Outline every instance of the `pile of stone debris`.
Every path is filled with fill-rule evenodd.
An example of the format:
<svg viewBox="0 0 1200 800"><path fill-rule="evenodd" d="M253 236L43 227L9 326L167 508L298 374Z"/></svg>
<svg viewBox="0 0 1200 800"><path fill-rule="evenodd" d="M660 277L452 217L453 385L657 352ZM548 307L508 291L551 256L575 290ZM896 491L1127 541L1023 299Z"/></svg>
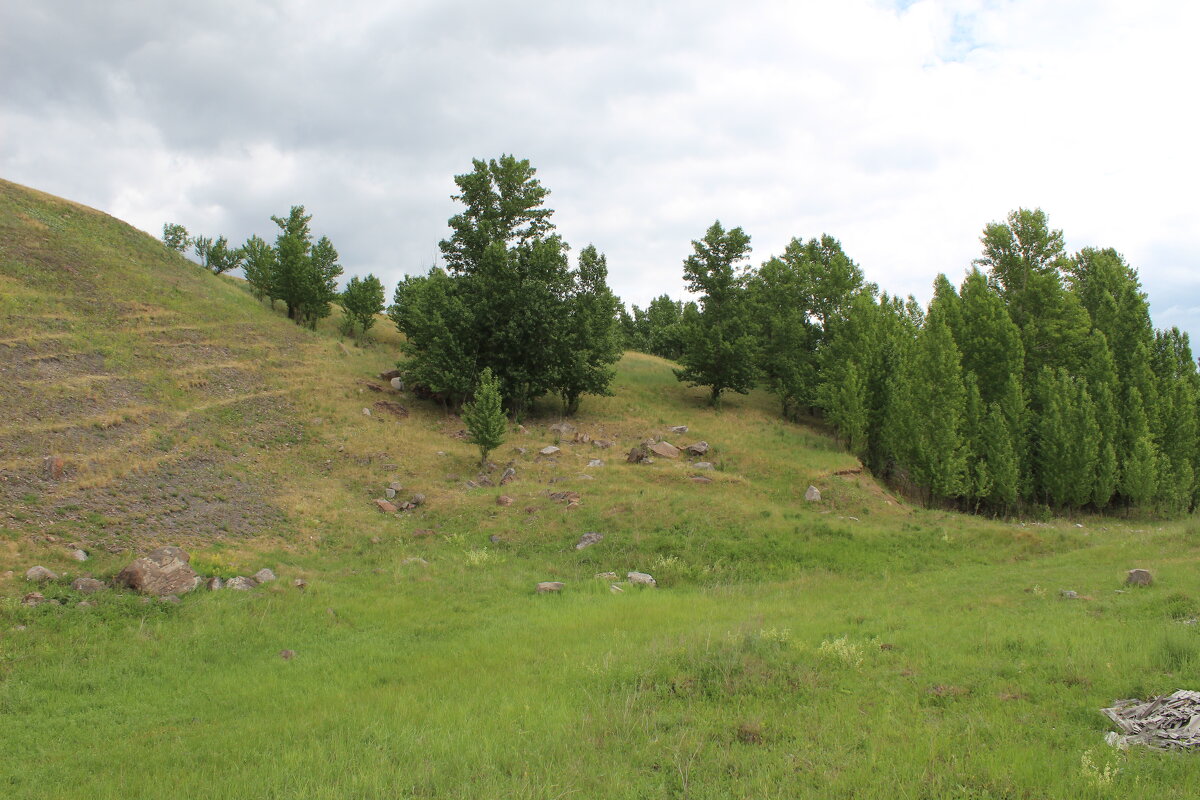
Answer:
<svg viewBox="0 0 1200 800"><path fill-rule="evenodd" d="M1170 695L1156 697L1144 702L1134 699L1120 700L1112 707L1101 710L1121 729L1122 733L1110 732L1105 737L1110 744L1123 750L1136 743L1160 750L1200 750L1200 691L1179 690Z"/></svg>

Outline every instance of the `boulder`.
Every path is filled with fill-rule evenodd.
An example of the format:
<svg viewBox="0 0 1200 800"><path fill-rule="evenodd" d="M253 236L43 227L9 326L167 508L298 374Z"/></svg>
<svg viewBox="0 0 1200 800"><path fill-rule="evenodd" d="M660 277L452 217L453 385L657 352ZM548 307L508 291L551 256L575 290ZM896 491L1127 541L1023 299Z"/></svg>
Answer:
<svg viewBox="0 0 1200 800"><path fill-rule="evenodd" d="M103 582L93 578L87 577L81 577L74 580L71 585L72 590L85 594L92 594L107 588Z"/></svg>
<svg viewBox="0 0 1200 800"><path fill-rule="evenodd" d="M205 581L206 588L211 591L218 591L225 588L225 582L218 576L212 576Z"/></svg>
<svg viewBox="0 0 1200 800"><path fill-rule="evenodd" d="M604 464L603 460L599 459L590 459L587 465L588 468L602 467Z"/></svg>
<svg viewBox="0 0 1200 800"><path fill-rule="evenodd" d="M549 431L560 436L566 436L575 432L577 427L567 422L561 422L549 426Z"/></svg>
<svg viewBox="0 0 1200 800"><path fill-rule="evenodd" d="M648 464L653 463L653 459L650 457L648 449L642 445L635 445L628 453L626 458L628 463L641 464Z"/></svg>
<svg viewBox="0 0 1200 800"><path fill-rule="evenodd" d="M706 462L697 462L693 464L693 467L697 469L707 470L711 470L715 468L713 463L704 461Z"/></svg>
<svg viewBox="0 0 1200 800"><path fill-rule="evenodd" d="M421 493L417 493L410 499L409 504L414 507L418 507L424 505L427 499L425 495Z"/></svg>
<svg viewBox="0 0 1200 800"><path fill-rule="evenodd" d="M43 475L46 480L61 481L64 475L65 463L62 457L58 456L46 456L43 460Z"/></svg>
<svg viewBox="0 0 1200 800"><path fill-rule="evenodd" d="M649 574L638 572L627 572L627 578L632 584L645 586L656 587L656 580Z"/></svg>
<svg viewBox="0 0 1200 800"><path fill-rule="evenodd" d="M685 449L688 455L699 457L705 455L708 451L710 449L708 443L704 441L700 441L688 445Z"/></svg>
<svg viewBox="0 0 1200 800"><path fill-rule="evenodd" d="M610 585L610 593L617 594L623 593L623 588L619 585L614 583Z"/></svg>
<svg viewBox="0 0 1200 800"><path fill-rule="evenodd" d="M228 580L225 584L225 588L244 591L248 591L253 589L258 585L253 578L242 576L236 576Z"/></svg>
<svg viewBox="0 0 1200 800"><path fill-rule="evenodd" d="M574 437L574 442L582 444L587 444L591 442L592 438L589 434L582 432L577 432Z"/></svg>
<svg viewBox="0 0 1200 800"><path fill-rule="evenodd" d="M295 578L292 583L295 588L301 591L307 590L308 583L305 579L301 578Z"/></svg>
<svg viewBox="0 0 1200 800"><path fill-rule="evenodd" d="M688 425L680 425L678 426L673 426L668 429L673 433L678 434L686 434L688 431Z"/></svg>
<svg viewBox="0 0 1200 800"><path fill-rule="evenodd" d="M199 577L189 565L190 555L179 547L167 546L156 549L144 557L136 559L124 568L115 578L115 584L126 586L144 594L162 596L189 592L199 584Z"/></svg>
<svg viewBox="0 0 1200 800"><path fill-rule="evenodd" d="M549 457L554 456L560 453L561 449L556 446L551 445L543 448L538 451L540 455Z"/></svg>
<svg viewBox="0 0 1200 800"><path fill-rule="evenodd" d="M552 581L542 582L537 584L536 590L538 594L557 593L561 592L565 587L564 582Z"/></svg>
<svg viewBox="0 0 1200 800"><path fill-rule="evenodd" d="M397 490L389 486L385 490L385 495L386 499L390 500L395 498Z"/></svg>
<svg viewBox="0 0 1200 800"><path fill-rule="evenodd" d="M364 407L361 412L363 416L369 417L373 416L370 408Z"/></svg>
<svg viewBox="0 0 1200 800"><path fill-rule="evenodd" d="M705 476L693 476L689 479L694 483L701 484L710 484L713 482L712 478Z"/></svg>
<svg viewBox="0 0 1200 800"><path fill-rule="evenodd" d="M680 455L679 449L667 442L657 442L649 446L649 451L654 454L661 457L675 459Z"/></svg>
<svg viewBox="0 0 1200 800"><path fill-rule="evenodd" d="M383 380L391 380L401 378L403 373L399 370L395 369L379 373L379 378Z"/></svg>
<svg viewBox="0 0 1200 800"><path fill-rule="evenodd" d="M609 440L597 439L593 439L591 443L594 447L601 449L607 449L613 446L614 442Z"/></svg>
<svg viewBox="0 0 1200 800"><path fill-rule="evenodd" d="M612 581L618 580L618 575L614 572L608 571L610 572L604 572L598 573L594 575L594 579Z"/></svg>
<svg viewBox="0 0 1200 800"><path fill-rule="evenodd" d="M59 575L48 569L39 565L30 568L26 571L25 576L27 580L40 583L59 579Z"/></svg>
<svg viewBox="0 0 1200 800"><path fill-rule="evenodd" d="M399 377L391 377L389 381L391 388L399 392L403 392L405 389L404 381Z"/></svg>
<svg viewBox="0 0 1200 800"><path fill-rule="evenodd" d="M515 468L510 466L505 469L501 477L499 482L501 486L506 485L517 478Z"/></svg>
<svg viewBox="0 0 1200 800"><path fill-rule="evenodd" d="M80 562L84 562L88 560L89 556L87 552L80 548L75 548L77 549L70 550L68 554L71 559Z"/></svg>
<svg viewBox="0 0 1200 800"><path fill-rule="evenodd" d="M575 547L576 550L581 550L599 542L604 538L603 534L596 532L585 532L580 538Z"/></svg>
<svg viewBox="0 0 1200 800"><path fill-rule="evenodd" d="M571 491L563 491L561 492L555 492L550 494L549 496L552 500L567 503L568 505L580 503L581 497L579 493Z"/></svg>
<svg viewBox="0 0 1200 800"><path fill-rule="evenodd" d="M264 568L256 572L253 578L258 584L262 584L276 580L276 575L270 568Z"/></svg>
<svg viewBox="0 0 1200 800"><path fill-rule="evenodd" d="M1077 592L1073 590L1067 590L1063 589L1065 590L1060 590L1060 596L1064 599L1079 599L1079 596Z"/></svg>
<svg viewBox="0 0 1200 800"><path fill-rule="evenodd" d="M511 506L514 501L512 497L505 495L501 495L497 497L497 505L502 506Z"/></svg>
<svg viewBox="0 0 1200 800"><path fill-rule="evenodd" d="M819 502L821 499L821 492L814 486L810 485L805 492L805 500L809 502Z"/></svg>
<svg viewBox="0 0 1200 800"><path fill-rule="evenodd" d="M1136 568L1128 571L1126 581L1127 584L1133 586L1150 586L1153 582L1153 578L1151 573L1145 569Z"/></svg>
<svg viewBox="0 0 1200 800"><path fill-rule="evenodd" d="M374 502L379 510L385 513L394 513L398 510L396 506L387 500L383 499L376 499Z"/></svg>
<svg viewBox="0 0 1200 800"><path fill-rule="evenodd" d="M31 607L40 605L47 602L46 598L41 593L35 592L30 592L23 597L21 602L23 606Z"/></svg>

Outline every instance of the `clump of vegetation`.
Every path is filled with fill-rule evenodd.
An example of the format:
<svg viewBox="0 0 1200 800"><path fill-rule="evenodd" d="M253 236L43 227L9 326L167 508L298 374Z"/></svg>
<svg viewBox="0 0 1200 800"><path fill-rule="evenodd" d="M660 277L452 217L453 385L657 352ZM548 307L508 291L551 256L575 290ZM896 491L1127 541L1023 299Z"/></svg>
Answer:
<svg viewBox="0 0 1200 800"><path fill-rule="evenodd" d="M502 406L499 382L488 367L481 373L474 395L474 401L464 406L462 417L467 427L470 441L478 446L480 454L480 466L486 467L489 453L503 444L507 422Z"/></svg>
<svg viewBox="0 0 1200 800"><path fill-rule="evenodd" d="M371 273L364 278L352 277L341 294L340 301L344 314L344 329L349 334L365 338L376 320L376 315L384 310L384 288L381 281Z"/></svg>

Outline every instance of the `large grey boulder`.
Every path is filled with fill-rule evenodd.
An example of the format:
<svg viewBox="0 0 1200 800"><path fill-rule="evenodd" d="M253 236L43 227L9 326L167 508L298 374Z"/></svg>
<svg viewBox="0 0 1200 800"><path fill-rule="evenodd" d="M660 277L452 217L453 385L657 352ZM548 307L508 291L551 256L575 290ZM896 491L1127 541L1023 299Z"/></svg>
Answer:
<svg viewBox="0 0 1200 800"><path fill-rule="evenodd" d="M258 584L262 584L276 580L276 576L274 572L268 568L264 568L256 572L253 578Z"/></svg>
<svg viewBox="0 0 1200 800"><path fill-rule="evenodd" d="M689 455L697 457L704 456L710 448L707 442L703 441L699 441L691 444L686 447L685 450Z"/></svg>
<svg viewBox="0 0 1200 800"><path fill-rule="evenodd" d="M1150 586L1153 582L1153 578L1150 572L1145 569L1132 569L1127 572L1126 584L1134 586Z"/></svg>
<svg viewBox="0 0 1200 800"><path fill-rule="evenodd" d="M102 581L88 577L81 577L74 580L71 585L72 589L84 594L93 594L106 588L106 586Z"/></svg>
<svg viewBox="0 0 1200 800"><path fill-rule="evenodd" d="M158 596L177 595L192 591L200 582L199 577L189 564L190 558L189 554L180 548L171 546L157 548L146 556L136 559L124 568L115 578L115 583L145 594Z"/></svg>
<svg viewBox="0 0 1200 800"><path fill-rule="evenodd" d="M45 567L38 565L27 570L25 574L26 579L37 583L41 583L49 581L58 580L59 575Z"/></svg>
<svg viewBox="0 0 1200 800"><path fill-rule="evenodd" d="M679 449L667 442L661 441L650 445L648 449L652 453L661 457L674 459L680 455Z"/></svg>
<svg viewBox="0 0 1200 800"><path fill-rule="evenodd" d="M639 572L627 572L627 578L632 584L652 587L656 587L656 581L651 575Z"/></svg>
<svg viewBox="0 0 1200 800"><path fill-rule="evenodd" d="M537 584L536 590L538 594L559 593L564 589L565 585L563 582L551 581L546 582L541 582Z"/></svg>
<svg viewBox="0 0 1200 800"><path fill-rule="evenodd" d="M805 500L809 502L819 502L821 499L821 492L814 486L810 485L805 492Z"/></svg>
<svg viewBox="0 0 1200 800"><path fill-rule="evenodd" d="M241 576L236 576L225 582L225 588L235 590L248 591L253 589L257 586L257 582L252 578Z"/></svg>

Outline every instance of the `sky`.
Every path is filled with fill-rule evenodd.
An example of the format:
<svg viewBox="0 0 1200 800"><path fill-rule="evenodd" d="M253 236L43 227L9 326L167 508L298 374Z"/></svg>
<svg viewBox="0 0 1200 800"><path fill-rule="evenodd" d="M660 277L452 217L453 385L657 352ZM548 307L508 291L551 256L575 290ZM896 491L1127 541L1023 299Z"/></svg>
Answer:
<svg viewBox="0 0 1200 800"><path fill-rule="evenodd" d="M1200 154L1196 139L1200 4L1166 0L1013 0L823 1L525 0L521 3L445 0L308 2L108 0L0 3L0 176L101 209L157 237L166 221L238 243L253 233L274 239L272 217L302 203L340 252L346 277L376 273L388 287L435 264L448 219L459 210L452 176L470 171L472 159L516 155L536 167L559 231L576 252L590 242L607 255L610 285L626 302L644 306L659 293L683 298L682 261L714 219L751 234L754 265L782 251L790 239L831 234L882 290L927 300L938 272L959 282L979 253L982 228L1019 207L1041 207L1070 249L1113 246L1139 271L1157 325L1200 333Z"/></svg>

